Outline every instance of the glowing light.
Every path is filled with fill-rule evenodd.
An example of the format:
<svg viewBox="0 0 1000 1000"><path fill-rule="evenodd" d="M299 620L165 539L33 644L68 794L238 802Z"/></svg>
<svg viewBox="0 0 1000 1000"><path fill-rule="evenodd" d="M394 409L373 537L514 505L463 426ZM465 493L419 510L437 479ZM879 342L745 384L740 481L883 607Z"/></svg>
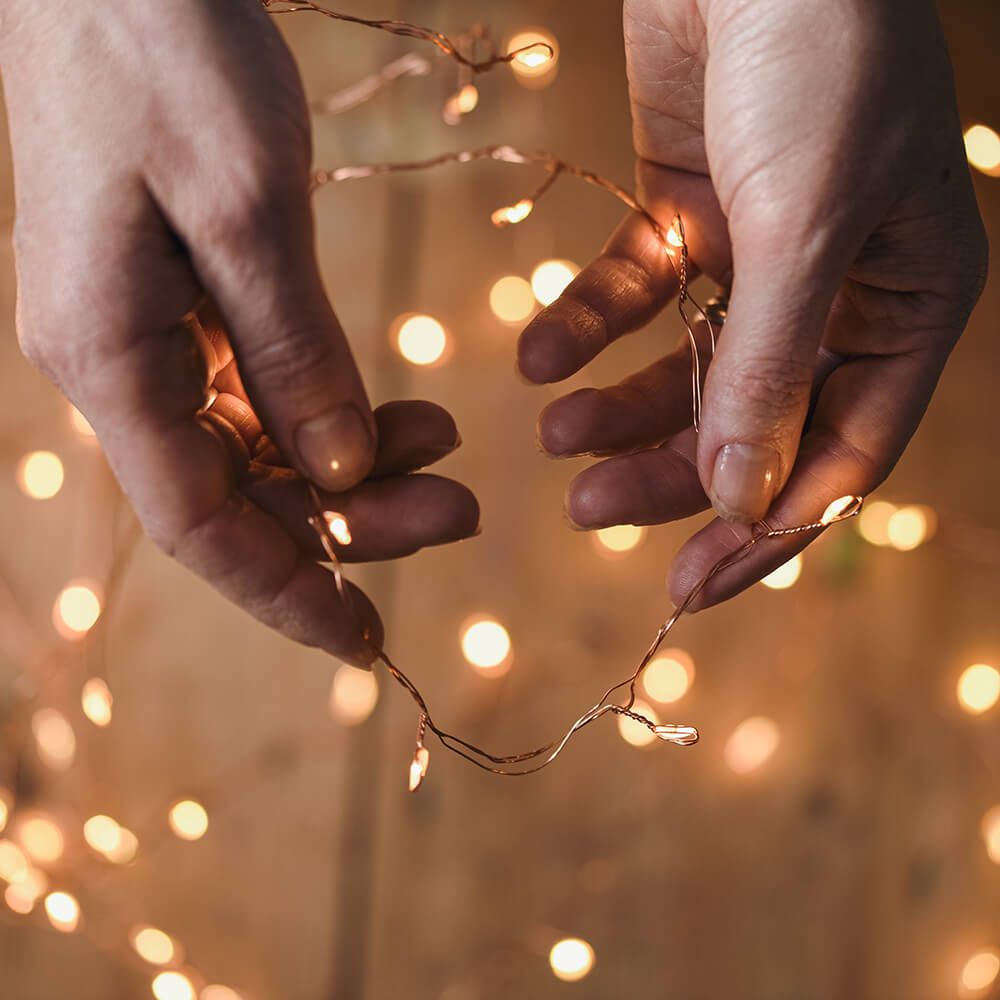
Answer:
<svg viewBox="0 0 1000 1000"><path fill-rule="evenodd" d="M169 815L169 823L176 836L187 841L195 841L204 836L208 828L209 820L207 812L201 804L193 800L184 800L175 804L171 809Z"/></svg>
<svg viewBox="0 0 1000 1000"><path fill-rule="evenodd" d="M441 359L447 346L447 335L441 323L428 315L412 315L405 319L398 328L397 343L400 354L413 365L424 366L433 364Z"/></svg>
<svg viewBox="0 0 1000 1000"><path fill-rule="evenodd" d="M995 863L1000 865L1000 804L989 810L984 816L981 825L981 831L989 857Z"/></svg>
<svg viewBox="0 0 1000 1000"><path fill-rule="evenodd" d="M26 854L38 863L49 864L55 863L62 855L65 847L63 835L57 825L50 819L41 815L34 815L21 820L18 831L18 839Z"/></svg>
<svg viewBox="0 0 1000 1000"><path fill-rule="evenodd" d="M85 583L75 583L66 587L57 598L53 611L53 622L57 630L65 639L81 639L96 623L101 613L101 602L93 586Z"/></svg>
<svg viewBox="0 0 1000 1000"><path fill-rule="evenodd" d="M531 199L523 199L512 206L506 206L496 210L491 215L491 220L494 225L501 228L505 226L520 223L530 215L535 205Z"/></svg>
<svg viewBox="0 0 1000 1000"><path fill-rule="evenodd" d="M104 854L114 851L120 845L122 837L122 829L114 819L105 815L96 815L89 818L83 825L83 833L86 843L97 852Z"/></svg>
<svg viewBox="0 0 1000 1000"><path fill-rule="evenodd" d="M202 989L199 1000L242 1000L239 994L226 986L218 985L210 985Z"/></svg>
<svg viewBox="0 0 1000 1000"><path fill-rule="evenodd" d="M897 509L894 504L884 501L874 501L865 505L858 519L858 530L864 540L875 546L883 547L890 545L889 532L889 523Z"/></svg>
<svg viewBox="0 0 1000 1000"><path fill-rule="evenodd" d="M472 112L477 107L479 100L479 92L476 86L472 84L466 84L456 93L449 97L444 106L442 116L446 124L453 125L459 124L463 116Z"/></svg>
<svg viewBox="0 0 1000 1000"><path fill-rule="evenodd" d="M352 536L349 525L345 516L339 513L331 511L323 511L323 518L327 525L331 534L338 543L343 546L349 546L352 542Z"/></svg>
<svg viewBox="0 0 1000 1000"><path fill-rule="evenodd" d="M81 706L85 715L94 725L102 728L108 726L112 719L113 697L105 681L100 678L90 678L84 684L81 694Z"/></svg>
<svg viewBox="0 0 1000 1000"><path fill-rule="evenodd" d="M427 773L429 765L429 750L422 746L417 748L409 770L409 791L414 792L418 789Z"/></svg>
<svg viewBox="0 0 1000 1000"><path fill-rule="evenodd" d="M507 662L511 651L511 642L507 630L494 620L480 620L471 624L465 629L461 642L463 653L469 663L485 672L495 672Z"/></svg>
<svg viewBox="0 0 1000 1000"><path fill-rule="evenodd" d="M542 29L525 29L512 36L504 47L507 54L520 50L510 64L515 77L523 84L530 87L546 86L552 81L558 58L558 46L555 38L549 32Z"/></svg>
<svg viewBox="0 0 1000 1000"><path fill-rule="evenodd" d="M12 796L4 789L0 787L0 832L4 831L12 806Z"/></svg>
<svg viewBox="0 0 1000 1000"><path fill-rule="evenodd" d="M620 737L631 745L638 747L648 746L657 739L657 735L643 724L627 716L618 714L617 718ZM653 709L642 700L636 699L631 708L632 712L647 717L655 726L660 722Z"/></svg>
<svg viewBox="0 0 1000 1000"><path fill-rule="evenodd" d="M162 972L152 982L152 991L157 1000L195 1000L195 992L191 981L185 976L177 972Z"/></svg>
<svg viewBox="0 0 1000 1000"><path fill-rule="evenodd" d="M684 246L684 239L677 229L677 224L676 220L666 232L666 237L667 243L674 247L679 249Z"/></svg>
<svg viewBox="0 0 1000 1000"><path fill-rule="evenodd" d="M93 428L84 416L76 407L71 405L70 408L70 420L73 427L78 433L85 437L95 437L96 433Z"/></svg>
<svg viewBox="0 0 1000 1000"><path fill-rule="evenodd" d="M79 905L74 897L65 892L52 892L45 899L45 909L51 925L57 930L67 933L73 932L78 927L80 916Z"/></svg>
<svg viewBox="0 0 1000 1000"><path fill-rule="evenodd" d="M690 656L681 649L669 649L660 654L649 663L643 675L642 683L647 694L656 701L665 704L674 703L686 694L694 679L694 665Z"/></svg>
<svg viewBox="0 0 1000 1000"><path fill-rule="evenodd" d="M770 589L779 590L790 588L800 578L803 563L801 554L797 554L762 579L761 583Z"/></svg>
<svg viewBox="0 0 1000 1000"><path fill-rule="evenodd" d="M25 878L29 869L28 861L23 851L15 844L7 840L0 840L0 878L10 883L19 882Z"/></svg>
<svg viewBox="0 0 1000 1000"><path fill-rule="evenodd" d="M135 952L143 959L153 965L166 965L173 961L176 954L175 944L171 937L162 931L152 927L136 927L131 930L129 936L131 944Z"/></svg>
<svg viewBox="0 0 1000 1000"><path fill-rule="evenodd" d="M928 516L924 508L913 506L905 506L894 511L889 518L886 528L886 533L889 545L900 551L909 551L917 547L926 540L930 532L930 524Z"/></svg>
<svg viewBox="0 0 1000 1000"><path fill-rule="evenodd" d="M600 553L611 555L620 555L629 551L638 546L645 536L645 527L630 525L618 525L598 530L594 534L594 542Z"/></svg>
<svg viewBox="0 0 1000 1000"><path fill-rule="evenodd" d="M974 664L966 669L959 678L957 689L958 700L963 708L971 714L980 714L992 708L1000 698L1000 673L992 666L985 664Z"/></svg>
<svg viewBox="0 0 1000 1000"><path fill-rule="evenodd" d="M829 504L821 518L821 524L829 525L836 521L854 513L862 507L863 499L852 494L838 498Z"/></svg>
<svg viewBox="0 0 1000 1000"><path fill-rule="evenodd" d="M775 723L766 717L752 717L744 721L734 730L726 744L724 754L726 762L733 771L739 774L748 773L762 766L775 752L779 743L779 732Z"/></svg>
<svg viewBox="0 0 1000 1000"><path fill-rule="evenodd" d="M489 293L489 302L491 310L498 319L505 323L520 323L529 317L535 308L535 297L529 282L519 276L508 275L495 282Z"/></svg>
<svg viewBox="0 0 1000 1000"><path fill-rule="evenodd" d="M115 864L124 865L130 863L138 853L139 843L135 834L123 826L120 831L120 840L117 846L105 852L106 859Z"/></svg>
<svg viewBox="0 0 1000 1000"><path fill-rule="evenodd" d="M57 710L50 708L43 708L35 712L31 721L32 730L40 756L46 764L56 770L63 771L70 767L75 756L76 742L74 730L66 718Z"/></svg>
<svg viewBox="0 0 1000 1000"><path fill-rule="evenodd" d="M960 989L968 994L984 991L994 983L1000 973L1000 957L994 950L984 950L972 956L966 963L960 976Z"/></svg>
<svg viewBox="0 0 1000 1000"><path fill-rule="evenodd" d="M674 724L657 724L653 730L654 735L661 740L680 746L689 746L699 742L700 737L697 729L693 727Z"/></svg>
<svg viewBox="0 0 1000 1000"><path fill-rule="evenodd" d="M377 703L379 695L378 681L372 672L344 664L337 671L333 680L329 706L331 714L338 722L347 725L357 725L369 718Z"/></svg>
<svg viewBox="0 0 1000 1000"><path fill-rule="evenodd" d="M543 306L547 306L553 303L562 293L579 272L578 266L568 260L545 260L536 267L532 274L531 285L534 295Z"/></svg>
<svg viewBox="0 0 1000 1000"><path fill-rule="evenodd" d="M58 456L49 451L35 451L22 458L17 467L17 479L22 492L35 499L48 499L57 495L61 489L64 481L64 467Z"/></svg>
<svg viewBox="0 0 1000 1000"><path fill-rule="evenodd" d="M990 127L980 124L969 127L964 136L966 153L969 163L974 167L984 173L993 176L1000 176L1000 135Z"/></svg>
<svg viewBox="0 0 1000 1000"><path fill-rule="evenodd" d="M26 915L31 913L39 897L21 884L17 883L7 887L4 894L4 900L7 906L14 912L20 915Z"/></svg>
<svg viewBox="0 0 1000 1000"><path fill-rule="evenodd" d="M589 974L594 965L595 959L594 951L590 944L582 939L572 938L567 938L559 941L552 947L549 957L550 965L555 976L562 981L572 982L580 980Z"/></svg>

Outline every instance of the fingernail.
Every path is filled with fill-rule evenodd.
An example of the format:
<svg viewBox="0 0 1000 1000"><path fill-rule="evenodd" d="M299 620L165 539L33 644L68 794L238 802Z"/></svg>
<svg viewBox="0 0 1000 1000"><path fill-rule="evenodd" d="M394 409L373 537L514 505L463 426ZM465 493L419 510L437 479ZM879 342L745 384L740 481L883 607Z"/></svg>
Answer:
<svg viewBox="0 0 1000 1000"><path fill-rule="evenodd" d="M779 469L779 456L772 448L748 443L732 443L722 447L717 455L709 491L714 509L722 517L731 521L751 523L764 517L774 497Z"/></svg>
<svg viewBox="0 0 1000 1000"><path fill-rule="evenodd" d="M375 449L375 439L359 408L353 403L346 403L338 409L312 419L299 426L295 438L297 450L308 474L320 486L333 491L346 489L356 484L367 472L373 461Z"/></svg>

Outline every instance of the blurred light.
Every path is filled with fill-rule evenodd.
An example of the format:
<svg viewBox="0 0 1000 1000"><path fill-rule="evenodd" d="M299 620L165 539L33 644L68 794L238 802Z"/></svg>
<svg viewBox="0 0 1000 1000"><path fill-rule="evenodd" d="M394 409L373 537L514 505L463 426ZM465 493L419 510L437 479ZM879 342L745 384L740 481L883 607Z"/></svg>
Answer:
<svg viewBox="0 0 1000 1000"><path fill-rule="evenodd" d="M95 437L96 434L93 428L84 416L76 407L71 405L70 408L70 420L73 427L77 432L86 437Z"/></svg>
<svg viewBox="0 0 1000 1000"><path fill-rule="evenodd" d="M46 764L56 770L63 771L71 765L75 756L76 742L74 730L66 718L57 710L50 708L42 708L35 712L31 721L32 730L40 756Z"/></svg>
<svg viewBox="0 0 1000 1000"><path fill-rule="evenodd" d="M873 501L864 506L858 520L858 530L864 540L873 545L882 547L890 544L889 535L889 523L897 509L894 504L884 501Z"/></svg>
<svg viewBox="0 0 1000 1000"><path fill-rule="evenodd" d="M462 116L470 113L477 107L479 100L479 92L476 86L472 84L466 84L456 93L449 97L444 106L442 116L446 124L457 125L461 122Z"/></svg>
<svg viewBox="0 0 1000 1000"><path fill-rule="evenodd" d="M980 123L969 128L964 134L966 153L969 163L974 167L984 173L993 176L1000 175L1000 136L993 129Z"/></svg>
<svg viewBox="0 0 1000 1000"><path fill-rule="evenodd" d="M402 322L398 329L397 340L398 349L403 357L412 364L420 366L431 365L441 359L447 346L447 336L441 323L428 315L411 315Z"/></svg>
<svg viewBox="0 0 1000 1000"><path fill-rule="evenodd" d="M503 626L492 620L480 620L469 625L464 631L461 641L464 656L470 664L487 672L494 671L503 665L510 655L511 645L509 634Z"/></svg>
<svg viewBox="0 0 1000 1000"><path fill-rule="evenodd" d="M12 797L6 789L0 788L0 832L4 831L12 805Z"/></svg>
<svg viewBox="0 0 1000 1000"><path fill-rule="evenodd" d="M58 632L66 639L79 639L89 631L97 621L101 612L101 602L93 586L85 583L76 583L67 586L59 595L53 609L53 622Z"/></svg>
<svg viewBox="0 0 1000 1000"><path fill-rule="evenodd" d="M83 825L83 835L86 842L91 848L100 853L105 854L115 851L121 845L122 835L122 829L114 819L105 815L96 815L89 818Z"/></svg>
<svg viewBox="0 0 1000 1000"><path fill-rule="evenodd" d="M225 986L219 985L209 985L204 988L200 994L199 1000L242 1000L239 994Z"/></svg>
<svg viewBox="0 0 1000 1000"><path fill-rule="evenodd" d="M58 494L64 482L64 467L58 456L49 451L35 451L23 457L17 466L17 477L20 488L30 497L37 499L49 499Z"/></svg>
<svg viewBox="0 0 1000 1000"><path fill-rule="evenodd" d="M195 1000L195 992L191 981L185 976L177 972L162 972L152 982L152 991L157 1000Z"/></svg>
<svg viewBox="0 0 1000 1000"><path fill-rule="evenodd" d="M602 554L620 555L637 547L645 535L645 527L630 525L617 525L598 530L594 534L594 543Z"/></svg>
<svg viewBox="0 0 1000 1000"><path fill-rule="evenodd" d="M25 853L38 863L51 864L57 862L64 852L64 838L58 826L49 818L39 815L25 817L18 826L18 838Z"/></svg>
<svg viewBox="0 0 1000 1000"><path fill-rule="evenodd" d="M647 726L624 715L617 714L619 733L623 740L633 746L640 747L648 746L658 738ZM660 721L651 706L641 700L636 699L631 708L632 712L645 716L655 725Z"/></svg>
<svg viewBox="0 0 1000 1000"><path fill-rule="evenodd" d="M981 825L981 831L989 857L995 863L1000 865L1000 805L991 808L984 816Z"/></svg>
<svg viewBox="0 0 1000 1000"><path fill-rule="evenodd" d="M158 965L165 965L174 960L176 949L172 938L164 932L152 927L136 927L131 930L129 936L134 951L143 959L151 964Z"/></svg>
<svg viewBox="0 0 1000 1000"><path fill-rule="evenodd" d="M801 554L797 554L766 576L760 582L770 589L779 590L787 589L794 585L801 575L803 562Z"/></svg>
<svg viewBox="0 0 1000 1000"><path fill-rule="evenodd" d="M530 283L523 278L515 275L509 275L496 280L489 293L489 302L491 310L497 318L506 323L520 323L530 316L535 306L535 297Z"/></svg>
<svg viewBox="0 0 1000 1000"><path fill-rule="evenodd" d="M94 725L102 728L108 726L112 719L113 697L106 682L100 678L90 678L84 684L81 694L81 704L84 714Z"/></svg>
<svg viewBox="0 0 1000 1000"><path fill-rule="evenodd" d="M169 823L174 833L181 839L189 841L195 841L203 837L208 828L209 820L207 812L203 806L194 800L184 800L175 804L171 809L169 815Z"/></svg>
<svg viewBox="0 0 1000 1000"><path fill-rule="evenodd" d="M971 714L981 714L994 706L1000 697L1000 673L992 666L985 664L974 664L966 669L959 678L957 689L958 699L963 708Z"/></svg>
<svg viewBox="0 0 1000 1000"><path fill-rule="evenodd" d="M20 915L26 915L32 912L37 901L38 897L32 890L21 883L17 883L7 887L4 894L4 901L12 911Z"/></svg>
<svg viewBox="0 0 1000 1000"><path fill-rule="evenodd" d="M368 719L377 704L379 693L378 683L372 671L357 668L344 663L337 671L333 680L330 699L330 712L334 719L345 725L357 725Z"/></svg>
<svg viewBox="0 0 1000 1000"><path fill-rule="evenodd" d="M343 546L349 546L353 540L349 525L346 518L343 514L332 511L323 511L323 518L331 534L337 543Z"/></svg>
<svg viewBox="0 0 1000 1000"><path fill-rule="evenodd" d="M23 851L15 844L8 840L0 840L0 878L10 883L19 882L25 878L29 869L28 861Z"/></svg>
<svg viewBox="0 0 1000 1000"><path fill-rule="evenodd" d="M134 833L124 827L120 827L120 842L113 848L104 853L107 860L115 864L124 865L132 861L138 852L139 844L138 839Z"/></svg>
<svg viewBox="0 0 1000 1000"><path fill-rule="evenodd" d="M656 701L666 704L676 702L685 695L693 682L694 674L694 665L690 656L681 649L667 649L649 663L643 675L642 683L647 694Z"/></svg>
<svg viewBox="0 0 1000 1000"><path fill-rule="evenodd" d="M889 544L894 548L901 551L909 551L916 548L928 538L930 525L928 517L923 508L915 506L905 506L894 511L887 522L886 531Z"/></svg>
<svg viewBox="0 0 1000 1000"><path fill-rule="evenodd" d="M960 989L971 993L985 990L993 984L1000 973L1000 958L994 950L984 950L974 955L968 960L963 969L960 980Z"/></svg>
<svg viewBox="0 0 1000 1000"><path fill-rule="evenodd" d="M572 262L561 260L546 260L537 266L532 274L531 285L534 295L543 306L547 306L553 303L562 293L579 272L579 268Z"/></svg>
<svg viewBox="0 0 1000 1000"><path fill-rule="evenodd" d="M523 199L514 205L501 207L491 214L491 220L494 226L500 227L520 223L530 215L534 207L534 202L530 199Z"/></svg>
<svg viewBox="0 0 1000 1000"><path fill-rule="evenodd" d="M549 957L550 965L554 974L558 979L569 982L577 981L584 978L592 970L595 960L593 948L584 940L573 938L559 940L552 948Z"/></svg>
<svg viewBox="0 0 1000 1000"><path fill-rule="evenodd" d="M64 892L52 892L45 898L45 908L50 922L55 929L67 933L73 932L78 926L80 915L79 905L74 897Z"/></svg>
<svg viewBox="0 0 1000 1000"><path fill-rule="evenodd" d="M506 43L505 50L507 55L519 49L524 49L511 62L511 68L518 81L529 87L547 86L554 78L558 59L558 45L554 35L543 29L525 29L512 36Z"/></svg>
<svg viewBox="0 0 1000 1000"><path fill-rule="evenodd" d="M779 741L779 730L772 720L762 717L753 717L744 721L734 730L726 744L724 751L726 763L736 773L743 774L754 770L761 766L770 758L777 748Z"/></svg>

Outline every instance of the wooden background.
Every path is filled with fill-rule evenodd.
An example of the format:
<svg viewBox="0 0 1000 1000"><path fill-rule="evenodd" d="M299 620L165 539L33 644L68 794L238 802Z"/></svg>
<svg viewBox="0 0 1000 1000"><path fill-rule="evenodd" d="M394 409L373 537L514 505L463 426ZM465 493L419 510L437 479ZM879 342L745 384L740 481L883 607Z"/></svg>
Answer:
<svg viewBox="0 0 1000 1000"><path fill-rule="evenodd" d="M265 632L143 541L102 641L85 656L105 656L116 700L114 725L100 732L84 722L73 696L93 663L80 662L52 688L51 699L73 718L81 745L70 773L36 776L38 803L54 811L107 812L145 835L137 864L92 877L83 912L125 925L142 918L176 935L209 980L231 984L250 1000L486 1000L652 996L669 1000L942 1000L954 996L963 962L980 947L1000 947L1000 868L988 862L977 830L982 813L1000 800L1000 715L964 716L953 699L956 676L972 661L1000 663L1000 481L996 410L1000 281L994 277L948 369L925 423L881 495L935 507L942 525L935 541L909 554L868 547L846 526L808 551L802 581L785 593L757 587L725 606L682 623L676 639L696 660L697 682L673 714L702 728L703 742L694 750L628 747L610 723L587 730L559 765L529 780L494 779L435 749L428 783L417 797L404 792L415 721L408 698L385 683L374 717L357 729L338 727L326 708L335 662ZM390 652L400 655L448 726L500 750L538 745L635 660L667 609L662 576L690 525L656 528L630 557L610 563L561 520L561 495L576 463L550 463L534 447L534 417L551 395L513 377L513 333L490 315L486 291L501 273L527 273L548 255L588 261L622 214L612 200L566 180L523 226L498 233L487 215L531 190L534 178L513 167L485 165L330 189L317 195L321 256L330 291L378 402L403 395L436 399L455 412L466 444L443 468L481 496L485 533L474 541L355 573L384 610ZM457 130L442 124L437 110L454 83L447 64L314 131L320 165L407 158L498 141L551 150L629 185L632 167L618 4L596 0L486 3L441 0L344 3L345 11L410 19L456 33L480 19L501 35L526 25L546 25L562 45L558 80L546 90L528 91L503 72L482 79L481 107ZM72 431L59 395L19 357L13 335L13 265L5 242L0 263L0 574L43 636L53 598L69 577L101 575L113 551L114 488L96 450ZM84 935L63 936L0 910L0 996L7 1000L123 1000L148 996L149 977L106 956ZM955 59L963 118L1000 124L1000 9L994 0L948 0L942 11ZM301 16L282 22L313 97L344 85L414 47L406 41ZM255 763L224 805L208 801L212 822L207 838L189 845L164 835L164 805L249 757ZM390 319L411 309L440 317L456 341L452 361L436 371L409 370L388 347ZM500 681L474 675L459 656L460 623L483 610L505 622L514 641L514 669ZM738 778L723 763L724 740L741 719L761 713L778 721L781 747L761 771ZM614 348L573 384L607 383L651 359L678 335L672 315ZM34 447L56 450L67 464L67 487L51 502L28 501L13 484L17 458ZM575 985L554 980L547 949L568 934L589 940L598 958L592 974ZM12 713L22 692L11 640L0 645L0 713ZM977 191L993 239L1000 233L1000 181L977 176ZM0 222L10 222L13 185L6 155L0 162ZM321 734L321 752L297 749L299 733Z"/></svg>

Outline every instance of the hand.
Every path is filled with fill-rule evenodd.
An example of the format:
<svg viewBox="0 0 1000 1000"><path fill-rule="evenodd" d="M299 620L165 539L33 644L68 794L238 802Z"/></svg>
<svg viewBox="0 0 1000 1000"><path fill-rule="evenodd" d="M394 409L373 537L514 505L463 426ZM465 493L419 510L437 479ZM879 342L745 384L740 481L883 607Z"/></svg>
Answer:
<svg viewBox="0 0 1000 1000"><path fill-rule="evenodd" d="M540 416L539 441L552 454L613 456L578 475L567 492L567 514L582 528L667 522L712 506L721 517L691 538L674 561L669 582L674 602L679 602L721 556L739 546L759 518L778 528L817 521L830 501L847 494L867 495L886 478L920 421L947 358L984 286L987 248L964 156L948 58L931 0L625 0L625 32L640 199L665 228L681 212L694 266L732 289L729 315L705 383L701 431L692 430L691 363L687 345L611 388L579 390L552 403ZM647 222L635 214L618 229L601 255L523 332L517 351L521 373L538 384L565 379L619 337L648 323L677 292L677 278ZM715 579L692 607L705 607L736 593L790 557L816 535L769 540Z"/></svg>
<svg viewBox="0 0 1000 1000"><path fill-rule="evenodd" d="M372 660L357 624L340 603L333 578L315 561L323 556L304 523L310 508L303 475L316 483L331 506L349 516L353 531L352 558L386 559L473 533L479 520L477 502L463 486L437 477L404 475L456 448L459 436L449 415L429 403L400 403L372 412L346 340L324 292L315 259L309 185L311 154L308 115L295 65L269 17L255 0L174 0L167 4L43 0L27 5L0 0L0 54L15 165L19 341L29 359L59 385L91 422L146 530L157 543L257 617L293 638L360 662ZM207 296L218 306L206 309L204 337L180 320ZM360 593L354 605L376 642L382 639L377 613ZM200 413L212 383L221 394L207 413Z"/></svg>

